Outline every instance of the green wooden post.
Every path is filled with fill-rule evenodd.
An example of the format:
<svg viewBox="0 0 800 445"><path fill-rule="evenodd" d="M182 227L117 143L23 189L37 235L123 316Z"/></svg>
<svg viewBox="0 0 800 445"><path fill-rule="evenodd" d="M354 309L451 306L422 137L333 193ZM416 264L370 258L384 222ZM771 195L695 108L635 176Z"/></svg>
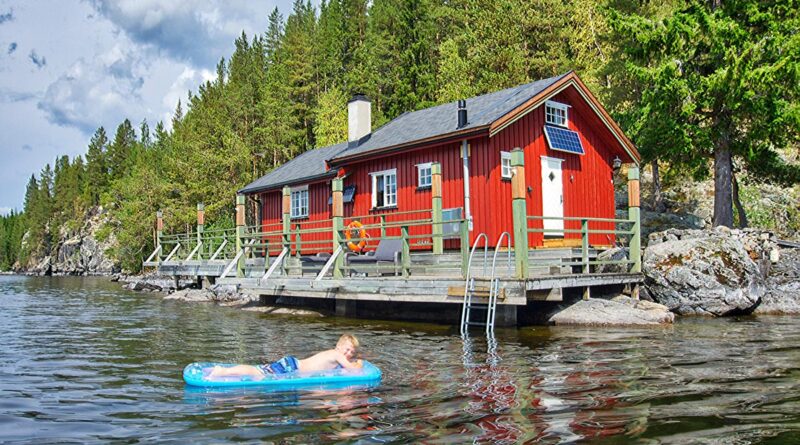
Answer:
<svg viewBox="0 0 800 445"><path fill-rule="evenodd" d="M285 248L291 249L291 193L291 188L288 186L284 186L282 190L283 201L282 202L282 247ZM284 260L281 266L282 275L285 277L287 275L286 260ZM290 256L291 251L289 251Z"/></svg>
<svg viewBox="0 0 800 445"><path fill-rule="evenodd" d="M528 227L526 201L525 168L524 165L524 152L519 148L515 148L511 153L512 181L512 209L514 248L516 272L517 278L522 279L527 279L528 275Z"/></svg>
<svg viewBox="0 0 800 445"><path fill-rule="evenodd" d="M628 192L629 218L633 223L632 233L629 248L630 254L630 258L633 263L630 271L633 273L640 273L642 269L641 262L641 233L640 210L640 175L638 166L631 166L628 170Z"/></svg>
<svg viewBox="0 0 800 445"><path fill-rule="evenodd" d="M341 246L341 234L344 229L343 220L343 178L335 178L332 182L332 244L333 252ZM344 252L335 259L333 266L333 277L340 280L343 276L342 268Z"/></svg>
<svg viewBox="0 0 800 445"><path fill-rule="evenodd" d="M405 226L401 226L402 248L402 256L401 260L402 268L402 277L408 278L410 274L411 260L410 253L409 231L408 226L403 225Z"/></svg>
<svg viewBox="0 0 800 445"><path fill-rule="evenodd" d="M156 212L157 221L156 222L156 234L157 246L162 246L163 228L163 214L160 210ZM160 262L163 255L163 246L161 250L156 257L156 262Z"/></svg>
<svg viewBox="0 0 800 445"><path fill-rule="evenodd" d="M442 222L443 218L442 211L442 186L441 163L435 162L431 164L432 184L432 232L433 254L443 254L443 227Z"/></svg>
<svg viewBox="0 0 800 445"><path fill-rule="evenodd" d="M301 249L302 239L301 230L301 226L299 223L295 225L295 241L296 257L299 259L301 256Z"/></svg>
<svg viewBox="0 0 800 445"><path fill-rule="evenodd" d="M581 247L582 261L583 266L581 271L585 274L589 273L589 262L588 254L589 244L588 221L587 219L581 219L581 233L582 243Z"/></svg>
<svg viewBox="0 0 800 445"><path fill-rule="evenodd" d="M199 246L203 240L204 226L204 203L197 203L197 242ZM202 247L197 251L197 259L202 260L203 256Z"/></svg>
<svg viewBox="0 0 800 445"><path fill-rule="evenodd" d="M245 225L245 196L237 193L236 200L236 255L242 250L244 245ZM241 255L237 263L237 277L244 277L245 271L245 255Z"/></svg>
<svg viewBox="0 0 800 445"><path fill-rule="evenodd" d="M470 249L470 245L468 221L464 218L459 222L460 236L460 242L462 261L461 267L462 271L462 275L465 279L467 276L467 270L469 259Z"/></svg>

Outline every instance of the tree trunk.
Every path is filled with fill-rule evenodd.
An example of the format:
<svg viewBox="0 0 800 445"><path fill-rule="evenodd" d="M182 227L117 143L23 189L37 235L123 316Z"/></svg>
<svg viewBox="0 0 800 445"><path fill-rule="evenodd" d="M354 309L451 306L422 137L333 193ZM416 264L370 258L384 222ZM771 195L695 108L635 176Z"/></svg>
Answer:
<svg viewBox="0 0 800 445"><path fill-rule="evenodd" d="M714 157L714 206L713 227L724 226L731 228L733 226L732 183L732 156L731 151L726 143L722 142L715 148Z"/></svg>
<svg viewBox="0 0 800 445"><path fill-rule="evenodd" d="M653 210L656 212L665 212L665 206L663 200L662 191L660 181L659 165L657 160L653 160L651 164L652 169L653 181Z"/></svg>
<svg viewBox="0 0 800 445"><path fill-rule="evenodd" d="M741 228L745 228L749 226L749 224L746 213L741 203L739 193L739 188L735 173L732 173L732 186L733 202L735 206L737 211L739 227Z"/></svg>

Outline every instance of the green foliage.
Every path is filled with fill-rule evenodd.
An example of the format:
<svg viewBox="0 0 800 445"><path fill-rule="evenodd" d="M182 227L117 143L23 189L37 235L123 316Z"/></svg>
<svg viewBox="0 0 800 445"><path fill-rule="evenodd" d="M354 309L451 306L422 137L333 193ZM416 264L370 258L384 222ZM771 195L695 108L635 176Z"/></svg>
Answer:
<svg viewBox="0 0 800 445"><path fill-rule="evenodd" d="M111 234L114 229L111 224L104 224L94 232L94 236L96 240L100 242L104 242L108 240Z"/></svg>
<svg viewBox="0 0 800 445"><path fill-rule="evenodd" d="M765 178L790 183L800 181L800 169L783 161L778 150L797 143L800 133L800 114L797 100L800 93L800 41L796 32L800 24L800 12L792 0L769 2L744 0L740 1L706 3L694 1L664 17L648 17L637 14L613 13L613 28L621 42L617 55L626 65L616 74L624 80L619 85L634 85L627 94L613 95L631 104L626 110L629 133L639 145L646 159L664 159L693 170L706 170L713 157L715 172L715 225L732 225L731 176L732 164L730 159Z"/></svg>
<svg viewBox="0 0 800 445"><path fill-rule="evenodd" d="M8 215L0 216L0 271L7 271L11 269L19 259L19 249L25 229L25 223L24 214L18 213L12 210Z"/></svg>
<svg viewBox="0 0 800 445"><path fill-rule="evenodd" d="M334 86L320 94L317 106L314 111L315 123L314 133L318 146L324 146L333 145L347 140L347 105L348 97L337 87Z"/></svg>
<svg viewBox="0 0 800 445"><path fill-rule="evenodd" d="M207 228L233 228L234 191L306 150L347 140L347 98L362 92L372 99L373 129L404 112L504 88L574 70L607 104L648 160L659 159L674 172L707 174L710 157L721 147L732 151L736 165L763 179L789 184L799 180L797 169L783 159L779 148L796 146L800 111L798 104L798 10L790 0L722 2L717 10L696 1L643 2L634 0L452 0L326 0L317 9L307 0L296 0L287 19L274 8L263 35L239 35L231 56L218 62L216 79L204 83L176 104L169 131L158 121L152 133L146 120L136 130L127 118L118 126L111 142L101 126L92 137L84 157L61 157L28 182L24 212L0 219L0 266L26 262L29 256L50 253L51 239L63 226L75 231L94 206L102 205L111 211L112 221L96 233L97 238L118 239L112 250L127 271L136 272L154 247L156 210L164 213L165 233L194 230L197 202L205 203ZM746 206L755 203L746 187L742 191ZM761 223L757 206L750 218ZM667 167L666 180L675 175Z"/></svg>

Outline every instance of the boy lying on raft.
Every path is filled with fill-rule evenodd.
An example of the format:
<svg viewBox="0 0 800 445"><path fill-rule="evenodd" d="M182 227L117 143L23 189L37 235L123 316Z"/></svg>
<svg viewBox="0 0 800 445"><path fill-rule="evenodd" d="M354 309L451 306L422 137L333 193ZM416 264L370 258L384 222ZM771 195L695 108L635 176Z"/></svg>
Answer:
<svg viewBox="0 0 800 445"><path fill-rule="evenodd" d="M273 363L256 366L246 365L238 365L230 367L215 366L207 378L231 376L251 376L255 379L259 380L264 378L268 375L284 374L297 371L302 372L310 372L332 370L340 367L348 369L354 369L363 367L362 360L353 361L359 346L359 341L354 335L344 334L339 339L335 348L320 352L308 358L299 360L293 356L287 356Z"/></svg>

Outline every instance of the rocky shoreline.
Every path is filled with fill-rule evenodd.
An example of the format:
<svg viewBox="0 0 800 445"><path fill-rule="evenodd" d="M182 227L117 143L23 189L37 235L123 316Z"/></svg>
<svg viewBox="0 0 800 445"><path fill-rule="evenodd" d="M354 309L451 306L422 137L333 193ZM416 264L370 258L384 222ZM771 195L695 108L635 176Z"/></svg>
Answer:
<svg viewBox="0 0 800 445"><path fill-rule="evenodd" d="M111 280L125 282L124 288L129 290L164 294L162 299L192 303L212 303L222 306L239 308L246 311L274 314L319 317L325 316L323 312L301 308L262 304L258 296L242 292L235 286L218 284L202 289L193 288L194 281L183 280L179 283L180 288L176 290L174 278L155 275L125 276L116 275Z"/></svg>

